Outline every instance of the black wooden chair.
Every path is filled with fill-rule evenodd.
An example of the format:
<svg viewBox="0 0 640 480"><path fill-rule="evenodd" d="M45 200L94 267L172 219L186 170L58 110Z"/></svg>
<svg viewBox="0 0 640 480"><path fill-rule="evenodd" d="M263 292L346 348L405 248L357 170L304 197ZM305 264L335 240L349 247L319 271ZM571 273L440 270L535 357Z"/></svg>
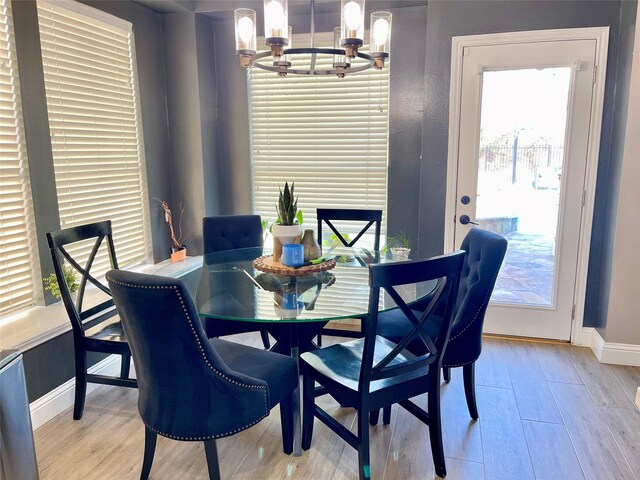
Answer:
<svg viewBox="0 0 640 480"><path fill-rule="evenodd" d="M317 208L318 236L318 241L324 250L326 250L323 245L323 224L327 225L336 238L343 246L352 247L374 226L374 241L373 250L377 253L380 249L380 235L382 216L382 210L346 209L339 209ZM333 222L343 222L345 221L360 224L364 224L358 234L352 239L345 238L344 234L335 226ZM336 328L325 328L322 331L323 334L355 338L360 338L363 334L362 329L358 330L352 330ZM318 346L322 343L321 334L318 337Z"/></svg>
<svg viewBox="0 0 640 480"><path fill-rule="evenodd" d="M318 233L317 238L322 247L323 236L322 232L323 228L323 224L326 224L336 237L344 246L351 247L355 245L360 239L365 234L369 231L370 227L374 225L374 244L373 248L376 252L380 250L380 235L382 216L382 210L350 209L338 209L318 208L316 212L318 225ZM364 223L364 225L354 238L345 238L344 234L332 223L341 221Z"/></svg>
<svg viewBox="0 0 640 480"><path fill-rule="evenodd" d="M482 331L485 314L501 266L507 249L507 240L498 234L473 227L462 241L461 249L465 251L464 264L454 311L454 318L451 333L442 364L445 381L450 381L450 368L462 367L466 400L471 418L478 419L478 413L475 392L475 362L479 358L482 348ZM389 311L381 314L378 320L377 334L396 342L412 329L412 324L401 311ZM419 341L408 345L408 350L417 355L424 354L425 348ZM439 332L427 326L424 333L435 339ZM390 407L384 411L384 423L390 423ZM372 412L371 424L377 423L378 412ZM413 306L414 311L419 307Z"/></svg>
<svg viewBox="0 0 640 480"><path fill-rule="evenodd" d="M220 479L215 439L230 436L254 425L267 416L273 407L280 403L283 449L286 454L293 452L293 395L298 383L297 362L290 357L215 338L207 339L199 319L197 310L185 284L179 279L115 270L107 272L107 278L129 339L139 381L139 412L145 427L145 448L141 479L149 478L158 434L176 440L204 442L209 474L212 479Z"/></svg>
<svg viewBox="0 0 640 480"><path fill-rule="evenodd" d="M463 251L426 260L372 265L370 269L370 285L371 289L365 337L303 354L300 361L303 377L303 425L302 448L310 449L315 416L359 452L359 479L370 479L369 444L369 430L368 421L370 412L397 403L429 426L433 459L437 474L444 477L446 472L442 441L440 413L440 390L439 371L451 327L452 314L464 257ZM391 297L415 326L397 343L375 335L381 289ZM437 279L438 285L428 307L420 316L416 316L398 294L396 287ZM329 393L339 404L357 409L357 436L314 403L314 397ZM423 410L408 399L423 393L428 393L428 413ZM416 356L405 349L414 339L424 344L426 353ZM439 335L435 341L422 334L423 325L434 322ZM431 315L437 307L442 309L443 316ZM314 382L318 382L321 386L316 390Z"/></svg>
<svg viewBox="0 0 640 480"><path fill-rule="evenodd" d="M204 251L205 255L217 252L227 252L237 249L244 249L252 247L259 247L260 253L263 246L263 233L260 215L224 215L224 216L203 217L203 229ZM258 330L255 325L248 322L238 322L218 321L207 317L204 321L205 330L209 338L252 332ZM261 328L260 333L265 350L270 348L270 342L268 332ZM210 258L218 257L210 255Z"/></svg>
<svg viewBox="0 0 640 480"><path fill-rule="evenodd" d="M52 256L54 269L63 302L71 323L74 341L75 361L75 398L73 418L78 421L83 414L87 383L93 383L132 387L137 387L137 381L129 377L131 353L108 288L90 273L101 246L106 247L112 269L118 268L113 241L110 221L103 221L47 233L47 240ZM113 377L87 373L87 352L96 352L108 354L117 354L121 356L120 377ZM68 251L70 245L85 241L94 241L85 264L81 265ZM63 271L64 259L80 276L80 280L76 300L74 301ZM88 283L92 284L109 297L97 304L84 309Z"/></svg>

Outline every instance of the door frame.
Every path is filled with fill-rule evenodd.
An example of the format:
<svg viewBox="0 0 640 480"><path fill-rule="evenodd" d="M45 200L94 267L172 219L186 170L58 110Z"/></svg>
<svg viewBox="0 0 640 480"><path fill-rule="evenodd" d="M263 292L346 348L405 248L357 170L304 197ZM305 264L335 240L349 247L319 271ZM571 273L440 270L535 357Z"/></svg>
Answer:
<svg viewBox="0 0 640 480"><path fill-rule="evenodd" d="M572 40L596 40L596 54L590 125L587 152L587 162L583 190L583 203L581 215L576 278L574 290L571 332L571 342L576 345L582 344L583 338L582 332L583 326L589 254L595 199L595 192L603 112L609 32L609 27L578 28L528 31L461 36L453 36L452 43L448 149L445 215L444 252L451 252L454 248L455 211L456 207L461 106L463 59L465 47Z"/></svg>

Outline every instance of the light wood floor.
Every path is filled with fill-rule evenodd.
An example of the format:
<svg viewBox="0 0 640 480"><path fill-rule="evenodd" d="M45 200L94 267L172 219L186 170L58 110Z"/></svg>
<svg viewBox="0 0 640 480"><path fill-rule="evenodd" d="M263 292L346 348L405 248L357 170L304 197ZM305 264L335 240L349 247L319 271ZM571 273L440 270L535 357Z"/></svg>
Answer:
<svg viewBox="0 0 640 480"><path fill-rule="evenodd" d="M453 371L452 382L442 387L444 444L449 479L491 480L556 479L640 480L640 414L632 403L640 380L640 368L601 365L589 349L560 345L489 339L477 366L477 389L480 417L479 421L470 421L464 398L460 368ZM73 421L70 409L36 430L36 445L41 479L139 479L143 449L144 430L137 413L137 390L103 386L88 397L83 420ZM269 417L257 425L235 436L217 441L223 479L357 479L357 456L354 450L317 421L311 450L296 458L282 454L278 409L274 409ZM427 427L405 411L394 407L391 425L371 427L372 474L374 479L435 479ZM151 479L207 479L202 443L178 442L159 437ZM344 424L353 428L355 413L328 400L323 403ZM259 337L249 334L236 339L256 346L259 342Z"/></svg>

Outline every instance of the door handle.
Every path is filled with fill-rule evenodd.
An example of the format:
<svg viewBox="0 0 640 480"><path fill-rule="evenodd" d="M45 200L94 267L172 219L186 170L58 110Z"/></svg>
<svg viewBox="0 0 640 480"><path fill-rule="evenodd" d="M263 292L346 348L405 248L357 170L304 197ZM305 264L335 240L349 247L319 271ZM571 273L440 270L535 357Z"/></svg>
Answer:
<svg viewBox="0 0 640 480"><path fill-rule="evenodd" d="M479 223L472 221L468 215L465 214L460 216L459 220L462 225L472 224L475 225L479 225Z"/></svg>

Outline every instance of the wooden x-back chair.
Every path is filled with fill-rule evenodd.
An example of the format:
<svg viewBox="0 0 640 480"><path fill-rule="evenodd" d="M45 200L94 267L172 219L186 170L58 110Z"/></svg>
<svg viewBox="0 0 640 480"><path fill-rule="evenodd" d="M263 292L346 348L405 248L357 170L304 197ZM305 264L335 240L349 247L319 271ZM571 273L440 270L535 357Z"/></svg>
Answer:
<svg viewBox="0 0 640 480"><path fill-rule="evenodd" d="M336 237L341 244L347 247L352 247L374 226L374 243L373 248L374 252L379 252L380 248L380 235L382 215L382 210L348 209L318 208L317 213L318 233L317 238L321 245L323 240L323 224L326 224ZM353 239L347 239L341 231L334 225L333 221L345 221L363 224L362 228ZM353 330L337 328L329 328L325 327L322 331L323 334L356 338L362 337L363 334L362 329L358 330ZM318 345L322 345L322 339L320 334L318 337Z"/></svg>
<svg viewBox="0 0 640 480"><path fill-rule="evenodd" d="M105 242L111 266L114 270L118 268L112 236L111 221L103 221L47 233L47 240L52 256L54 269L63 302L71 323L74 341L75 359L75 399L73 417L76 421L82 417L86 392L87 382L137 388L137 381L129 377L131 353L115 308L109 288L92 275L91 270L101 246ZM121 355L120 377L91 374L87 373L87 352L95 352ZM91 239L95 241L83 266L68 251L68 246ZM75 302L64 273L63 265L64 259L81 276ZM84 310L88 283L93 285L110 298Z"/></svg>
<svg viewBox="0 0 640 480"><path fill-rule="evenodd" d="M303 375L303 422L302 449L310 449L315 417L358 451L360 480L371 479L368 423L370 412L397 403L429 427L430 441L436 473L442 477L446 475L440 416L440 369L451 329L452 315L465 253L456 252L426 260L373 265L369 267L371 289L365 337L302 354L300 358L300 365ZM412 327L397 343L376 335L381 290L387 293L411 322ZM426 310L417 315L402 298L397 287L436 280L436 287ZM315 398L328 393L343 406L356 408L357 412L357 434L351 431L331 416L315 402ZM428 412L418 406L409 399L428 392ZM420 355L414 355L406 349L416 339L423 343L426 351ZM424 333L424 327L431 322L438 335L434 341ZM437 308L442 308L443 316L433 314Z"/></svg>

